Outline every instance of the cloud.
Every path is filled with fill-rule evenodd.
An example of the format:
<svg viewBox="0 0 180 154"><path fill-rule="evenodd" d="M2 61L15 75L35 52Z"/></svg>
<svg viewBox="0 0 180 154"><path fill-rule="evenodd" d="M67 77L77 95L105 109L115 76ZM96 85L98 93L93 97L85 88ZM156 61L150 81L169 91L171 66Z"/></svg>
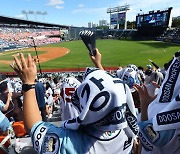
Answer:
<svg viewBox="0 0 180 154"><path fill-rule="evenodd" d="M79 8L83 8L84 6L84 4L79 4L78 6Z"/></svg>
<svg viewBox="0 0 180 154"><path fill-rule="evenodd" d="M178 8L174 8L176 9L172 9L172 17L176 17L180 15L180 9Z"/></svg>
<svg viewBox="0 0 180 154"><path fill-rule="evenodd" d="M75 14L85 13L88 14L92 14L103 13L101 12L106 13L107 8L80 8L78 9L72 10L72 13Z"/></svg>
<svg viewBox="0 0 180 154"><path fill-rule="evenodd" d="M48 1L47 5L50 6L57 6L63 4L64 4L64 0L48 0Z"/></svg>
<svg viewBox="0 0 180 154"><path fill-rule="evenodd" d="M142 0L144 1L140 0L135 0L137 1L131 0L123 0L118 3L116 4L120 6L127 4L129 4L131 8L133 8L134 11L138 11L138 12L135 13L139 13L140 8L141 9L143 9L141 10L145 12L143 13L148 13L148 11L153 10L160 10L158 9L162 10L167 8L173 5L176 1L177 0L171 0L171 3L170 0Z"/></svg>
<svg viewBox="0 0 180 154"><path fill-rule="evenodd" d="M22 14L18 15L16 15L15 18L19 18L23 19L24 17L24 15Z"/></svg>
<svg viewBox="0 0 180 154"><path fill-rule="evenodd" d="M81 24L83 25L87 25L87 22L92 21L94 22L92 23L97 23L100 21L98 20L104 19L108 21L109 21L109 14L106 13L107 9L107 7L104 8L104 7L100 8L79 8L74 10L73 9L71 13L78 16L79 14L83 19L84 17L84 23ZM83 14L83 18L82 16Z"/></svg>
<svg viewBox="0 0 180 154"><path fill-rule="evenodd" d="M54 7L57 9L63 9L64 7L65 6L60 6L58 5Z"/></svg>

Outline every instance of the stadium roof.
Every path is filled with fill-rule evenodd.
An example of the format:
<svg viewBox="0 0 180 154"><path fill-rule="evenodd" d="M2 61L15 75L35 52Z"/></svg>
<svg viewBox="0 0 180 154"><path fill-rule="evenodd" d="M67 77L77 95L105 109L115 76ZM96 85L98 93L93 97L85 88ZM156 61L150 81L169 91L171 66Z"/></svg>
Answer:
<svg viewBox="0 0 180 154"><path fill-rule="evenodd" d="M7 26L20 27L27 27L40 28L44 27L45 28L56 28L69 29L70 26L62 25L47 23L40 22L27 20L20 19L3 16L0 16L0 26L5 26L3 25Z"/></svg>

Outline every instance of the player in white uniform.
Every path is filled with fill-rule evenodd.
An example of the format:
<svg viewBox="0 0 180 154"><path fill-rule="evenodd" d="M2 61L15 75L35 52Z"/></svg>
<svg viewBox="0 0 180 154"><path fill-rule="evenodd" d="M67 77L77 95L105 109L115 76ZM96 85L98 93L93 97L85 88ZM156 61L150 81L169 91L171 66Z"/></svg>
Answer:
<svg viewBox="0 0 180 154"><path fill-rule="evenodd" d="M15 55L14 59L17 65L12 67L20 76L24 83L30 86L24 85L24 101L23 108L26 128L28 132L31 132L31 136L34 148L40 153L54 153L65 154L69 153L76 154L93 153L101 154L99 153L108 154L127 154L131 151L134 138L138 131L136 116L134 109L134 104L129 87L123 83L120 79L112 77L103 70L98 70L87 69L86 71L84 80L75 93L72 100L74 105L78 107L80 112L78 116L72 119L63 122L63 127L57 127L51 124L42 121L38 108L35 96L35 91L32 85L36 76L37 70L30 54L28 54L28 61L27 64L22 53L20 53L21 63ZM97 49L96 52L96 56L91 56L91 57L97 68L103 68L100 66L101 56ZM75 131L70 129L77 129Z"/></svg>
<svg viewBox="0 0 180 154"><path fill-rule="evenodd" d="M78 116L79 114L78 110L75 107L72 103L71 98L73 94L80 84L81 84L76 78L72 77L66 77L68 78L64 78L62 82L61 89L61 97L60 102L61 114L62 121L66 120L71 119Z"/></svg>

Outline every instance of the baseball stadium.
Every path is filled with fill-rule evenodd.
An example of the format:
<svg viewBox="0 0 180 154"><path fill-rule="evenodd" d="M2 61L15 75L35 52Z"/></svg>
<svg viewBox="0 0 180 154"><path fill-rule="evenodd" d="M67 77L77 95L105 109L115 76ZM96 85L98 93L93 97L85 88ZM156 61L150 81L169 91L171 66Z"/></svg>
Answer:
<svg viewBox="0 0 180 154"><path fill-rule="evenodd" d="M34 58L38 60L42 72L57 71L81 71L88 66L93 66L89 58L88 51L82 40L80 39L79 32L83 30L87 30L88 28L83 27L72 27L61 25L42 23L11 18L1 16L1 25L8 25L1 28L1 50L0 61L1 65L0 72L4 74L13 72L9 65L13 60L13 55L14 55L20 52L27 53L31 53ZM166 13L166 21L158 21L159 25L155 26L145 24L139 27L138 20L142 15L138 15L137 18L136 25L137 29L112 29L106 30L91 28L88 29L96 32L96 46L101 52L103 56L102 63L105 68L114 70L120 66L124 67L131 63L136 65L145 67L149 63L148 59L151 59L161 67L169 60L175 52L179 50L179 29L168 29L170 23L172 25L171 16L171 12L172 8L161 11L160 14ZM157 15L159 12L149 13L145 16ZM123 19L124 23L120 25L125 27L125 19ZM4 39L9 40L9 42L3 41ZM22 26L13 26L17 24ZM125 13L123 13L123 17L125 17ZM175 37L172 33L176 33ZM39 28L43 26L43 29ZM36 27L34 28L28 28L30 27ZM168 36L174 36L171 38Z"/></svg>
<svg viewBox="0 0 180 154"><path fill-rule="evenodd" d="M176 21L180 21L179 17L176 18L172 17L173 6L162 10L150 10L146 13L140 11L136 16L134 22L127 21L127 13L130 9L130 5L127 5L107 8L107 14L110 14L110 22L108 26L94 27L82 27L53 23L43 22L0 15L0 119L0 143L0 154L30 153L35 154L40 153L44 154L48 153L65 154L135 154L175 154L180 153L179 141L180 131L179 115L180 109L180 86L179 82L180 78L179 74L180 70L180 25L174 26ZM28 12L24 11L23 12L27 17ZM34 14L32 11L28 14ZM137 117L140 117L139 122Z"/></svg>

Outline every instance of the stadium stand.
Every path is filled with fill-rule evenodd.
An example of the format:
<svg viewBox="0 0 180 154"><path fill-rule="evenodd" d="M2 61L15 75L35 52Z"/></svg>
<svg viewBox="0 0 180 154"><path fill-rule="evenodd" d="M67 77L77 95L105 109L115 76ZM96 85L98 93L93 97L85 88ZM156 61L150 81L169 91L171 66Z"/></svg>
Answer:
<svg viewBox="0 0 180 154"><path fill-rule="evenodd" d="M43 45L52 43L56 43L61 41L60 34L60 30L63 29L69 29L69 26L53 24L48 23L44 23L27 20L18 19L4 16L0 16L0 51L10 50L22 48L25 48L33 46L33 43L31 39L33 37L35 40L35 44L38 45Z"/></svg>
<svg viewBox="0 0 180 154"><path fill-rule="evenodd" d="M166 30L163 34L158 37L157 36L157 40L162 41L176 43L180 44L180 28L173 28L175 29L170 29Z"/></svg>
<svg viewBox="0 0 180 154"><path fill-rule="evenodd" d="M38 45L43 45L48 44L57 43L61 41L61 38L59 37L50 37L48 36L60 35L60 31L56 29L46 29L24 28L17 28L11 27L9 28L5 27L1 27L0 30L0 51L9 50L11 49L24 48L28 47L33 46L32 37L35 39L35 44Z"/></svg>

